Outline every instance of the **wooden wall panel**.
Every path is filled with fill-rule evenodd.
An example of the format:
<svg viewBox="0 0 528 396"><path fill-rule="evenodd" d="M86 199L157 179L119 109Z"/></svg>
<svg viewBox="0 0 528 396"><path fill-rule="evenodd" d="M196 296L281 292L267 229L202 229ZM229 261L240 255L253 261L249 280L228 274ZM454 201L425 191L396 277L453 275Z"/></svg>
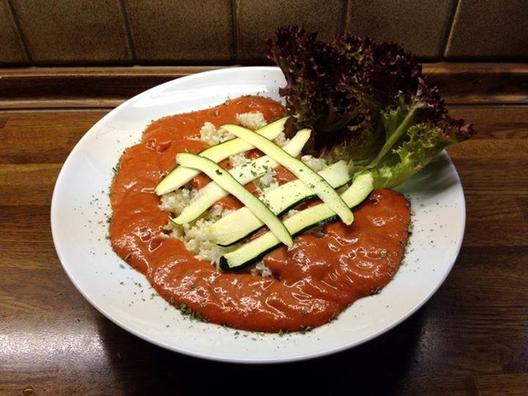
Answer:
<svg viewBox="0 0 528 396"><path fill-rule="evenodd" d="M131 63L132 57L119 0L56 0L52 2L45 0L10 0L17 18L31 58L34 64L38 65L59 64L102 64Z"/></svg>
<svg viewBox="0 0 528 396"><path fill-rule="evenodd" d="M272 36L277 27L292 24L303 26L310 31L319 31L321 37L326 39L346 31L380 40L398 42L427 62L468 60L521 61L528 59L528 0L402 0L398 1L384 0L361 1L357 0L200 0L151 0L56 0L52 3L45 0L0 0L0 66L27 64L39 66L56 65L199 65L266 64L264 40Z"/></svg>
<svg viewBox="0 0 528 396"><path fill-rule="evenodd" d="M497 60L528 59L528 0L460 0L457 8L451 33L445 52L446 58L454 60L461 59L484 59Z"/></svg>
<svg viewBox="0 0 528 396"><path fill-rule="evenodd" d="M187 63L226 63L233 60L234 52L232 13L232 4L230 0L184 0L170 1L126 0L124 4L128 19L137 63L174 63L178 64Z"/></svg>
<svg viewBox="0 0 528 396"><path fill-rule="evenodd" d="M449 32L456 3L454 0L422 0L418 1L410 0L397 1L377 0L364 1L360 0L350 0L349 17L347 28L349 32L363 36L368 36L376 40L397 42L406 49L415 53L423 59L440 59L443 53L447 37Z"/></svg>
<svg viewBox="0 0 528 396"><path fill-rule="evenodd" d="M12 14L8 1L0 1L0 66L13 65L18 65L27 63L27 59L25 53L22 41L18 33L15 21Z"/></svg>

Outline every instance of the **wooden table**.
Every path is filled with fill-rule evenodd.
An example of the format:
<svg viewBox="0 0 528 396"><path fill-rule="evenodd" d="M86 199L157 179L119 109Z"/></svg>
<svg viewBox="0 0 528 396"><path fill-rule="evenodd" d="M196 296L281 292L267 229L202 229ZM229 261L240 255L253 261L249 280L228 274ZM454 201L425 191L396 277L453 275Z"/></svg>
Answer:
<svg viewBox="0 0 528 396"><path fill-rule="evenodd" d="M528 109L526 97L527 67L520 65L513 74L517 85L500 88L500 81L512 80L511 69L505 75L488 67L486 76L500 76L492 90L486 78L477 79L473 91L464 85L463 93L447 86L452 113L473 122L480 135L449 150L462 179L467 201L467 227L463 246L455 267L442 287L424 307L397 328L362 346L333 356L299 363L267 366L248 366L216 363L188 357L164 350L141 340L111 323L88 304L68 280L57 258L50 234L49 209L52 190L62 163L79 138L100 118L125 97L90 94L89 83L82 90L89 98L74 97L74 92L52 96L49 81L40 88L43 95L33 98L17 91L9 98L0 100L0 206L0 394L144 394L209 392L217 394L241 393L245 388L239 384L248 381L254 388L275 392L288 389L300 394L318 390L325 394L362 394L463 395L528 394ZM133 88L139 91L153 82L143 76L144 85ZM154 73L161 81L177 74L173 71L166 76ZM30 77L41 82L44 76L29 72ZM442 79L441 67L429 71ZM0 78L0 97L4 86Z"/></svg>

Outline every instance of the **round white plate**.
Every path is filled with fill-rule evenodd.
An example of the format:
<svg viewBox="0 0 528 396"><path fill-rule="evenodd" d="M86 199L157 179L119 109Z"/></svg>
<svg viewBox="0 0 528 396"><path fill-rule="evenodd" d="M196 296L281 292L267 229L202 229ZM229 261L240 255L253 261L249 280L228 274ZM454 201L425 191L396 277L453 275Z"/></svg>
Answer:
<svg viewBox="0 0 528 396"><path fill-rule="evenodd" d="M210 71L174 80L151 89L129 100L112 111L95 124L76 145L67 159L57 179L51 206L51 221L53 238L58 255L68 276L84 297L107 318L128 331L150 342L181 353L215 360L251 363L285 362L316 357L350 348L373 338L392 328L409 316L427 301L443 282L454 264L462 242L465 222L465 205L463 192L457 172L445 153L416 176L399 188L411 200L414 228L404 262L394 279L380 294L359 300L341 314L337 320L304 334L276 335L239 331L212 324L197 322L184 316L155 294L144 277L119 259L112 250L107 239L107 218L110 214L108 193L115 166L124 149L138 142L143 131L150 122L161 117L216 106L227 99L249 94L259 94L279 100L278 89L285 82L278 67L244 67Z"/></svg>

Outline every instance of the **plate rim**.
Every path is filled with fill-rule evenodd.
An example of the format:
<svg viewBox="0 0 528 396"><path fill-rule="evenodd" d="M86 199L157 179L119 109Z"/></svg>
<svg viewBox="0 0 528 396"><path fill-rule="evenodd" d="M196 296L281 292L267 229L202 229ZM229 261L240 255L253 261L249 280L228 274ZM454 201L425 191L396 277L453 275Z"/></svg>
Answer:
<svg viewBox="0 0 528 396"><path fill-rule="evenodd" d="M445 157L461 191L461 204L460 211L462 216L460 233L457 237L453 257L441 279L423 299L411 309L395 321L362 339L347 343L324 351L286 357L268 358L243 358L229 357L199 352L181 347L177 348L169 344L139 332L119 319L113 316L91 298L81 286L68 268L64 263L64 258L61 254L57 235L58 219L57 214L59 209L57 205L59 187L63 181L66 170L75 155L81 148L82 143L88 138L91 131L104 123L122 108L130 105L141 98L164 88L178 81L184 80L188 81L206 75L229 73L236 73L241 71L252 70L266 72L275 72L280 69L275 66L240 66L220 68L192 74L183 77L175 78L150 88L128 99L110 111L88 129L75 145L68 155L61 168L54 185L50 207L50 222L52 238L56 253L62 267L69 279L78 291L88 303L106 318L124 330L150 343L171 351L202 359L228 363L257 364L269 364L294 362L322 357L348 350L370 341L395 328L410 317L426 304L444 283L454 267L461 249L465 233L467 213L464 189L458 172L452 160L444 149L438 157Z"/></svg>

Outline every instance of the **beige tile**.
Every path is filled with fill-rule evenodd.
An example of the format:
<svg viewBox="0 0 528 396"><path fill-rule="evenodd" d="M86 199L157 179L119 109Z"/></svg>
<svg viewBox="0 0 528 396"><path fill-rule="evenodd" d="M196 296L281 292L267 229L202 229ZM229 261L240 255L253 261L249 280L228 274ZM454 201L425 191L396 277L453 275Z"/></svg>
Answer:
<svg viewBox="0 0 528 396"><path fill-rule="evenodd" d="M120 63L131 61L131 53L128 43L123 17L118 0L11 0L31 57L35 64L77 64L100 63Z"/></svg>
<svg viewBox="0 0 528 396"><path fill-rule="evenodd" d="M296 25L303 26L310 31L318 31L321 37L327 39L337 34L342 34L344 30L344 23L346 15L346 0L329 0L325 1L315 0L237 0L238 38L238 59L247 62L262 62L265 58L265 40L273 36L278 27L288 25Z"/></svg>
<svg viewBox="0 0 528 396"><path fill-rule="evenodd" d="M233 36L232 5L230 0L185 0L167 1L127 0L125 4L129 20L131 33L136 53L136 57L139 62L163 62L184 63L199 62L214 63L230 61L233 57Z"/></svg>
<svg viewBox="0 0 528 396"><path fill-rule="evenodd" d="M22 43L16 29L15 23L7 2L8 1L0 1L0 65L21 64L26 63L26 59Z"/></svg>
<svg viewBox="0 0 528 396"><path fill-rule="evenodd" d="M442 56L455 5L454 0L401 0L397 1L377 0L351 0L348 30L352 33L363 36L367 36L380 41L392 41L401 44L405 49L414 53L423 58L435 59Z"/></svg>
<svg viewBox="0 0 528 396"><path fill-rule="evenodd" d="M446 50L446 57L453 59L468 58L492 59L497 58L528 58L528 0L461 0L457 9L453 26Z"/></svg>

